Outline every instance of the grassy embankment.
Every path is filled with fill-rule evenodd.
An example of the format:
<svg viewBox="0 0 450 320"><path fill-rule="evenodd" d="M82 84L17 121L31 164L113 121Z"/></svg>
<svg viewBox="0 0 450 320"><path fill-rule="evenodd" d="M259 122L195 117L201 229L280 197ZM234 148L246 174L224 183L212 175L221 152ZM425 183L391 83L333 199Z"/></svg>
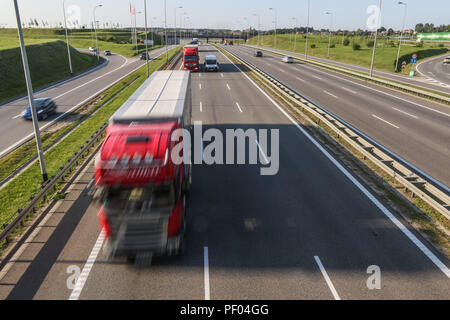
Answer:
<svg viewBox="0 0 450 320"><path fill-rule="evenodd" d="M349 44L346 46L342 44L342 36L335 36L331 38L331 43L330 54L330 59L363 66L370 67L373 47L366 45L371 39L364 37L348 37ZM397 58L397 42L382 38L377 41L377 45L374 66L375 70L376 69L394 72L396 56ZM406 43L402 45L399 61L407 61L407 67L401 71L405 75L411 70L410 57L414 52L418 55L419 62L424 59L434 56L446 53L448 49L439 45L425 44L421 47ZM294 35L285 35L277 35L277 49L292 51L300 54L304 54L306 41L303 35L296 35L296 50L294 51ZM327 58L328 50L328 36L324 35L311 35L308 41L308 54L312 56ZM261 45L274 48L274 35L261 36ZM247 44L258 45L258 37L250 38ZM361 45L359 50L353 50L353 43Z"/></svg>

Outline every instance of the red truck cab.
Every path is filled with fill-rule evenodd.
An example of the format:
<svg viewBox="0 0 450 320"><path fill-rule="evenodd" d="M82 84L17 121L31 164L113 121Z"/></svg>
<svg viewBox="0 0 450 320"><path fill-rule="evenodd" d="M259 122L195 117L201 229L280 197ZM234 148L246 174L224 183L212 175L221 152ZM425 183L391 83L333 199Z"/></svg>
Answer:
<svg viewBox="0 0 450 320"><path fill-rule="evenodd" d="M181 71L158 71L153 74L124 104L112 117L106 132L106 137L96 158L95 173L96 198L101 204L98 215L99 224L105 235L108 244L107 248L111 256L126 256L132 260L139 256L168 255L178 254L182 251L186 220L186 186L190 180L190 166L183 163L177 164L172 161L171 152L179 141L171 141L172 134L175 130L184 128L189 130L191 109L189 72Z"/></svg>
<svg viewBox="0 0 450 320"><path fill-rule="evenodd" d="M199 71L199 56L198 45L186 45L183 49L183 54L182 61L184 70Z"/></svg>

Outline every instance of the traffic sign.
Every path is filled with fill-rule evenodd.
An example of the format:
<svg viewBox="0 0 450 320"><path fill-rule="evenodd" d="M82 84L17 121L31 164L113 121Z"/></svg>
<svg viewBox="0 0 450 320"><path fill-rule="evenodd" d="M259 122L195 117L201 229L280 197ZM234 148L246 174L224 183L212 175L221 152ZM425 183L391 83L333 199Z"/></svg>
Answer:
<svg viewBox="0 0 450 320"><path fill-rule="evenodd" d="M411 63L417 63L417 59L416 58L412 58L414 59L411 59Z"/></svg>
<svg viewBox="0 0 450 320"><path fill-rule="evenodd" d="M403 70L406 66L406 61L403 61L402 64L402 68Z"/></svg>
<svg viewBox="0 0 450 320"><path fill-rule="evenodd" d="M417 59L417 54L413 54L412 57L412 59Z"/></svg>

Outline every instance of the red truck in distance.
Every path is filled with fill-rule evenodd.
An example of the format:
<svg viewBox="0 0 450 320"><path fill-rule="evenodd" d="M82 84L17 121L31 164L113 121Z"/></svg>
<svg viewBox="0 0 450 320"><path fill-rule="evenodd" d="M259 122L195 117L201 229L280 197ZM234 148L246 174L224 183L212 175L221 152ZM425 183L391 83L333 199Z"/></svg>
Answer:
<svg viewBox="0 0 450 320"><path fill-rule="evenodd" d="M198 45L187 45L183 47L183 54L182 61L184 70L199 71L199 56Z"/></svg>
<svg viewBox="0 0 450 320"><path fill-rule="evenodd" d="M157 71L117 110L110 120L105 139L97 156L95 166L95 183L96 189L94 197L100 204L98 215L99 224L105 235L110 256L126 256L131 262L140 257L150 258L161 255L176 255L182 252L184 235L186 224L186 201L190 180L191 166L183 163L175 164L170 157L172 149L182 138L177 142L173 142L171 138L173 131L181 128L190 130L191 123L190 72L182 71Z"/></svg>

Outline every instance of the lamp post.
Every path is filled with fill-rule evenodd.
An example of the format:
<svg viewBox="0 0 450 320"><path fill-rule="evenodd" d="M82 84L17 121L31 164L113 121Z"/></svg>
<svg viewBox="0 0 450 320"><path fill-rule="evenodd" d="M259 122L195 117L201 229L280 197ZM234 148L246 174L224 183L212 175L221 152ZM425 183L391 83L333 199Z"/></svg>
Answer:
<svg viewBox="0 0 450 320"><path fill-rule="evenodd" d="M331 36L332 25L333 17L333 13L331 12L325 12L325 14L330 15L330 28L328 34L329 32L328 47L328 51L327 58L331 57L330 56L330 52Z"/></svg>
<svg viewBox="0 0 450 320"><path fill-rule="evenodd" d="M96 25L95 12L96 8L101 7L102 7L102 4L100 4L95 6L94 5L93 12L93 16L94 20L93 22L94 26L94 30L96 42L96 52L97 58L99 61L99 54L98 41L96 31L96 27L97 29Z"/></svg>
<svg viewBox="0 0 450 320"><path fill-rule="evenodd" d="M374 60L375 56L377 40L378 30L378 25L380 22L381 14L381 10L382 0L380 0L379 5L379 13L377 21L375 36L374 41L373 51L371 64L370 71L370 77L374 76L373 75Z"/></svg>
<svg viewBox="0 0 450 320"><path fill-rule="evenodd" d="M65 0L63 0L63 12L64 18L65 30L66 42L67 46L68 58L70 73L71 77L73 75L73 71L72 67L70 51L69 44L68 34L67 29L66 17L65 6Z"/></svg>
<svg viewBox="0 0 450 320"><path fill-rule="evenodd" d="M307 17L307 22L306 35L305 52L305 58L307 61L308 57L308 40L309 24L310 5L310 0L308 0Z"/></svg>
<svg viewBox="0 0 450 320"><path fill-rule="evenodd" d="M397 3L400 5L404 5L404 9L403 22L400 36L398 49L396 63L394 72L395 71L397 71L399 59L399 57L401 46L402 41L403 33L405 26L406 17L407 11L407 3L400 1Z"/></svg>
<svg viewBox="0 0 450 320"><path fill-rule="evenodd" d="M14 0L14 4L17 23L18 33L19 36L21 53L24 71L27 89L30 107L32 116L32 120L36 141L38 156L43 182L47 181L48 179L44 156L38 123L38 120L35 106L34 99L32 84L29 69L27 57L26 50L23 37L22 28L19 11L18 7L17 0Z"/></svg>
<svg viewBox="0 0 450 320"><path fill-rule="evenodd" d="M275 22L274 20L275 25L274 42L274 48L276 48L277 44L277 9L275 8L270 8L268 9L274 11L275 17Z"/></svg>
<svg viewBox="0 0 450 320"><path fill-rule="evenodd" d="M258 17L258 28L257 32L258 36L258 46L260 46L260 14L254 14L254 16Z"/></svg>
<svg viewBox="0 0 450 320"><path fill-rule="evenodd" d="M148 61L149 63L148 51L147 34L147 5L146 7L147 0L144 0L144 8L145 26L145 39L146 57L146 63L147 79L149 76L149 68Z"/></svg>
<svg viewBox="0 0 450 320"><path fill-rule="evenodd" d="M174 29L175 33L174 35L175 43L176 46L177 42L177 35L176 20L177 22L176 13L177 9L180 9L184 7L180 6L179 6L174 8Z"/></svg>
<svg viewBox="0 0 450 320"><path fill-rule="evenodd" d="M296 51L296 33L295 29L296 31L296 26L298 26L298 18L294 17L292 18L296 23L294 27L294 51Z"/></svg>

